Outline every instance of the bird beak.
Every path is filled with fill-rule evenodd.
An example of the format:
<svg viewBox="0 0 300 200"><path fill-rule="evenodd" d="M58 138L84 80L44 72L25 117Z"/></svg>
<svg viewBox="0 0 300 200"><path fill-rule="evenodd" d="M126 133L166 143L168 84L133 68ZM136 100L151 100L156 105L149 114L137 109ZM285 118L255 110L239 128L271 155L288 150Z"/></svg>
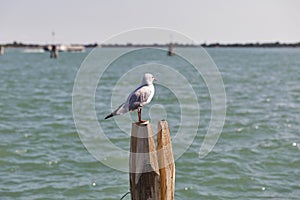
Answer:
<svg viewBox="0 0 300 200"><path fill-rule="evenodd" d="M157 79L155 78L152 79L155 81L157 81Z"/></svg>

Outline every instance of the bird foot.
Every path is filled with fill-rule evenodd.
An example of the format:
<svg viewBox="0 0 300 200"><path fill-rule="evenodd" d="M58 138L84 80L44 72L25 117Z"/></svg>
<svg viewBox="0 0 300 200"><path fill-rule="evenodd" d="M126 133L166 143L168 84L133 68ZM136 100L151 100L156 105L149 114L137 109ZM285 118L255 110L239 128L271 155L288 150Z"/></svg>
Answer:
<svg viewBox="0 0 300 200"><path fill-rule="evenodd" d="M148 120L139 120L138 124L139 122L140 124L148 122Z"/></svg>

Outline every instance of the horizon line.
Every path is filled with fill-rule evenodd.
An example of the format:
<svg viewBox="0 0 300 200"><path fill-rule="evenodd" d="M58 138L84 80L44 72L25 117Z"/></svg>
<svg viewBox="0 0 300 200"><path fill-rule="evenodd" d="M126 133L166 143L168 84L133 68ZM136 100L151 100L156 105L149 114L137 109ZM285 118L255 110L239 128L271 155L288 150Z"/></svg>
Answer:
<svg viewBox="0 0 300 200"><path fill-rule="evenodd" d="M74 46L95 47L159 47L164 46L162 47L173 45L171 46L178 47L232 47L300 47L300 41L296 42L283 42L277 41L275 42L248 42L240 43L242 42L230 43L219 43L221 42L207 43L204 42L200 43L181 43L177 42L155 43L134 43L130 42L122 43L108 43L98 44L97 42L91 43L71 43L67 45ZM58 43L46 43L42 44L38 43L26 43L14 41L15 42L9 43L0 43L0 46L5 47L22 47L27 48L25 47L32 48L42 48L53 45L66 45L68 44Z"/></svg>

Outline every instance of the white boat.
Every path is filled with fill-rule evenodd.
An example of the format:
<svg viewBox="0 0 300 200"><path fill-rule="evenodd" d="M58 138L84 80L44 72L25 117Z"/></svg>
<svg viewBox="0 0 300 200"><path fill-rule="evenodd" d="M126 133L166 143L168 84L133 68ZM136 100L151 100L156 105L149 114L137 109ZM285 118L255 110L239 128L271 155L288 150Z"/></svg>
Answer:
<svg viewBox="0 0 300 200"><path fill-rule="evenodd" d="M57 51L62 52L83 52L85 51L85 47L82 45L56 45L56 47ZM49 45L44 48L46 51L50 51L52 49L52 45Z"/></svg>
<svg viewBox="0 0 300 200"><path fill-rule="evenodd" d="M27 48L23 50L23 53L43 53L46 51L44 49L40 48Z"/></svg>
<svg viewBox="0 0 300 200"><path fill-rule="evenodd" d="M59 52L60 51L73 52L83 52L85 51L85 47L81 45L62 45L58 47Z"/></svg>

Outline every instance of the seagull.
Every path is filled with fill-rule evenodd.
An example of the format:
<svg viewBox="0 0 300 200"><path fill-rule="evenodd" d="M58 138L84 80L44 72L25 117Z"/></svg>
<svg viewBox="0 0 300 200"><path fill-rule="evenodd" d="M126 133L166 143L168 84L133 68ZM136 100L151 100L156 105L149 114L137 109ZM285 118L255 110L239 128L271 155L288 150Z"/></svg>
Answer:
<svg viewBox="0 0 300 200"><path fill-rule="evenodd" d="M110 114L105 117L105 119L107 119L117 115L119 115L127 113L127 112L137 110L138 114L138 119L139 123L147 122L145 121L147 120L143 120L142 121L141 116L142 107L150 102L154 96L155 90L153 83L153 81L157 81L156 80L152 74L148 73L147 73L143 76L141 85L130 94L127 99L125 103L122 104L115 110Z"/></svg>

